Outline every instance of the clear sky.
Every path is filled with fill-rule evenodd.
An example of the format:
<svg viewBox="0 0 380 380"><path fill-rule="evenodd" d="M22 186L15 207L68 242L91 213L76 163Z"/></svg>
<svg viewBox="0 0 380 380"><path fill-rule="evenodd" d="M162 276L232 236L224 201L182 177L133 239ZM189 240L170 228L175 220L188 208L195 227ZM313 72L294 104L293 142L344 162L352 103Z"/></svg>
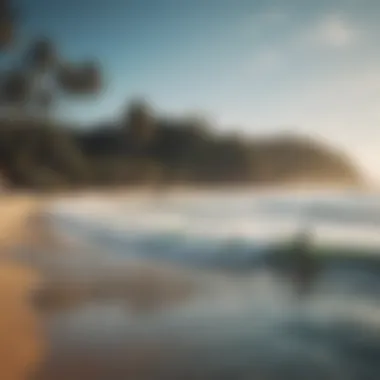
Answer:
<svg viewBox="0 0 380 380"><path fill-rule="evenodd" d="M269 133L286 130L295 130L325 138L349 151L371 176L380 180L380 0L139 0L19 0L27 36L47 34L53 37L67 57L78 59L96 57L103 65L108 85L96 101L82 101L65 109L65 116L85 122L115 116L132 96L146 96L160 112L178 113L191 111L202 112L216 122L224 129L239 129L249 133Z"/></svg>

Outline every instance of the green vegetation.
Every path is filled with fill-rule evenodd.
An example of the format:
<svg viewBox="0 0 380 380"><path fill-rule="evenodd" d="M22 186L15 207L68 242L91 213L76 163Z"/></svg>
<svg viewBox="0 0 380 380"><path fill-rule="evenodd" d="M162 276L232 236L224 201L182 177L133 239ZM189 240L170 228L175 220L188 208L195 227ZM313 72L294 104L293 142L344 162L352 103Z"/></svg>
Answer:
<svg viewBox="0 0 380 380"><path fill-rule="evenodd" d="M45 189L111 185L164 185L187 184L207 185L279 183L300 179L309 180L329 180L348 183L359 183L359 175L349 161L324 147L304 139L283 139L279 138L264 142L258 139L240 141L236 139L218 135L198 125L192 126L183 120L170 123L155 118L154 131L148 139L144 133L132 132L136 127L128 122L120 128L111 124L84 132L79 129L63 127L44 121L10 121L4 120L0 122L0 163L3 174L15 187L22 188Z"/></svg>

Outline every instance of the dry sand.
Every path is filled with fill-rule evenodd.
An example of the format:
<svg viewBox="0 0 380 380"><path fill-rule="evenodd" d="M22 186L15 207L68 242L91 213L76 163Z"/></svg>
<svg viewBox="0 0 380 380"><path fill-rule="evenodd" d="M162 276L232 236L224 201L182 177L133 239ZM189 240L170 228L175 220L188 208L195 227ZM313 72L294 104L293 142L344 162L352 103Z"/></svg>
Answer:
<svg viewBox="0 0 380 380"><path fill-rule="evenodd" d="M0 198L0 251L1 255L0 264L0 379L9 380L22 380L28 378L37 366L43 352L43 343L40 335L37 317L29 301L29 296L34 287L38 285L38 277L31 269L23 267L11 261L11 250L14 245L27 238L28 232L26 228L28 217L39 208L40 201L32 196L5 195Z"/></svg>

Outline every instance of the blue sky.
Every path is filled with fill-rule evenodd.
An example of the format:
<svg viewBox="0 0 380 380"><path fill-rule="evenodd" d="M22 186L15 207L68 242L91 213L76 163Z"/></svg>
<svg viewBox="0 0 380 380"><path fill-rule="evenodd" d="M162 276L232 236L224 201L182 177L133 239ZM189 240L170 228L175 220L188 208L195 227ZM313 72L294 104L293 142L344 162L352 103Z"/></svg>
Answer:
<svg viewBox="0 0 380 380"><path fill-rule="evenodd" d="M256 134L293 130L325 138L349 151L370 176L380 180L380 66L379 27L380 2L376 0L286 0L65 0L18 0L22 6L26 36L48 34L56 40L65 56L73 59L98 58L102 64L108 84L99 97L65 107L64 116L84 122L116 116L133 96L143 96L149 99L159 112L180 113L201 113L218 123L223 130L234 129Z"/></svg>

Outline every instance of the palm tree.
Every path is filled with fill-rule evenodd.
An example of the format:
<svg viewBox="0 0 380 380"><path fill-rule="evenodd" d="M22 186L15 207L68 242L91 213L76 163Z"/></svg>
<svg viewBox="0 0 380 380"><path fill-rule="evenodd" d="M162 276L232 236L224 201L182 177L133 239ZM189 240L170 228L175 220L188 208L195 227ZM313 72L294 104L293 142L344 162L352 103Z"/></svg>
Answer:
<svg viewBox="0 0 380 380"><path fill-rule="evenodd" d="M40 38L32 42L20 60L18 69L7 71L0 82L0 104L16 109L19 114L30 116L45 116L49 115L57 101L64 96L86 96L95 94L99 92L101 87L101 72L100 67L91 61L76 63L68 63L60 56L57 48L53 42L46 38Z"/></svg>
<svg viewBox="0 0 380 380"><path fill-rule="evenodd" d="M57 47L49 38L43 37L31 42L22 56L12 64L12 68L0 73L0 106L13 110L22 115L48 115L57 101L64 96L77 96L92 95L98 93L102 85L100 67L94 61L76 62L67 62L60 55ZM12 0L0 0L0 51L5 51L16 38L17 24L18 18Z"/></svg>

